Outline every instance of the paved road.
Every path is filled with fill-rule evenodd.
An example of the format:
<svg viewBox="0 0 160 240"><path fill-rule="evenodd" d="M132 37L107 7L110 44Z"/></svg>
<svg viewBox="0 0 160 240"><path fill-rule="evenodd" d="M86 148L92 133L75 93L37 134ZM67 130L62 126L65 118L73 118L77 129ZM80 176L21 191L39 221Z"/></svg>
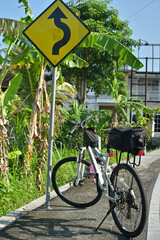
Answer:
<svg viewBox="0 0 160 240"><path fill-rule="evenodd" d="M51 200L51 208L48 210L46 210L44 205L32 211L27 212L23 212L21 217L4 229L0 231L0 240L4 240L8 239L15 240L44 240L63 239L88 240L86 239L99 240L105 239L112 240L121 240L130 239L125 237L120 233L115 225L111 215L107 218L97 233L94 231L95 229L103 218L108 208L108 203L104 197L97 203L97 204L89 208L85 209L76 209L68 205L63 202L58 198ZM160 172L160 150L157 150L143 157L141 166L136 169L141 177L147 197L148 213L153 189L155 184L156 179ZM133 239L140 240L147 240L148 224L146 224L143 232L138 237Z"/></svg>

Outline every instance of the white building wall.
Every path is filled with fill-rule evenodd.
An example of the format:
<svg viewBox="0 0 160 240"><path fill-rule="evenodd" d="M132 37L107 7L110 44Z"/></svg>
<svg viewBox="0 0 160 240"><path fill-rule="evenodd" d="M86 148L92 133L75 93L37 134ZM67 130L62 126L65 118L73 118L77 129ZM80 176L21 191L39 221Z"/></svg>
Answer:
<svg viewBox="0 0 160 240"><path fill-rule="evenodd" d="M113 99L107 95L102 95L97 98L95 96L94 92L89 91L87 95L86 103L86 107L93 110L99 110L99 108L101 105L106 106L114 106L115 103Z"/></svg>

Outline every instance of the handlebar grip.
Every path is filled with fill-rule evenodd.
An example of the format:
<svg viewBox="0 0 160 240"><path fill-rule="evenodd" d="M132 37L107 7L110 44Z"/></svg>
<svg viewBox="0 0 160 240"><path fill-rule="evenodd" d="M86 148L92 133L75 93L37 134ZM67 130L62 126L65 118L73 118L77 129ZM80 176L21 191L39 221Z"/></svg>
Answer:
<svg viewBox="0 0 160 240"><path fill-rule="evenodd" d="M93 115L90 115L84 120L87 121L93 117Z"/></svg>
<svg viewBox="0 0 160 240"><path fill-rule="evenodd" d="M77 130L77 126L76 126L67 134L68 135L66 136L71 135Z"/></svg>
<svg viewBox="0 0 160 240"><path fill-rule="evenodd" d="M67 135L67 136L71 135L79 128L83 128L83 125L85 125L87 121L93 117L92 115L88 115L90 116L86 117L86 119L85 119L80 123L75 126ZM71 123L75 123L77 122L73 122Z"/></svg>
<svg viewBox="0 0 160 240"><path fill-rule="evenodd" d="M88 115L90 116L86 117L86 119L85 119L80 123L83 125L85 125L87 121L93 117L92 115Z"/></svg>

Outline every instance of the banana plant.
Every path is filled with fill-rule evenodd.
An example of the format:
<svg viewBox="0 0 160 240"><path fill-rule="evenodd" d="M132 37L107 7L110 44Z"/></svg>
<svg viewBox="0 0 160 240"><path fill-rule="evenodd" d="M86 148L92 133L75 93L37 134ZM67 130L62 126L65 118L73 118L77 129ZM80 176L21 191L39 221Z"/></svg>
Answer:
<svg viewBox="0 0 160 240"><path fill-rule="evenodd" d="M31 106L33 102L32 114L30 120L30 128L28 140L28 148L26 168L26 173L28 174L31 162L33 147L34 137L41 136L41 132L37 130L41 128L41 115L43 112L43 108L49 114L49 110L50 106L49 97L46 88L44 78L44 72L48 63L40 53L23 37L22 33L23 29L22 24L24 23L17 22L16 27L20 23L19 31L12 31L13 29L12 27L13 21L6 22L3 18L3 33L5 36L5 41L10 41L15 38L18 38L16 46L12 50L10 57L10 61L14 61L14 66L15 72L21 72L23 77L23 82L22 80L21 87L22 91L21 91L19 96L22 96L24 108L27 105ZM73 87L69 84L64 82L57 86L57 101L64 104L69 98L73 97ZM88 62L82 60L77 56L73 54L66 58L62 63L70 67L78 67L80 68L88 65ZM43 94L43 89L45 94L45 106L43 107L43 100L42 102ZM8 32L8 28L10 28L10 35L6 36ZM36 87L38 82L38 88Z"/></svg>
<svg viewBox="0 0 160 240"><path fill-rule="evenodd" d="M21 73L18 73L11 81L10 79L9 85L6 91L2 93L1 91L0 102L0 115L4 118L8 117L12 112L13 111L10 111L12 107L14 98L18 91L22 78L22 77Z"/></svg>
<svg viewBox="0 0 160 240"><path fill-rule="evenodd" d="M1 90L0 101L0 157L0 169L4 178L8 181L8 174L7 176L8 168L8 160L7 156L8 152L8 141L7 130L6 126L7 122L6 118L8 118L13 104L13 101L17 92L22 79L22 77L20 73L19 73L11 80L10 81L8 88L3 94Z"/></svg>
<svg viewBox="0 0 160 240"><path fill-rule="evenodd" d="M33 16L27 0L23 1L18 1L23 3L25 8L25 12L28 16L28 17L19 21L14 20L10 19L0 19L0 24L1 34L3 33L4 38L4 42L12 44L12 40L16 41L16 46L12 51L11 58L11 62L14 58L14 70L22 73L23 79L21 86L22 91L20 93L24 107L28 105L31 106L33 102L32 114L30 120L30 128L28 140L28 145L27 160L25 163L26 174L28 175L31 163L31 159L33 150L33 146L34 138L37 137L41 138L42 135L40 130L41 128L41 116L44 109L47 114L49 114L50 104L48 93L45 84L44 77L43 79L45 69L48 63L43 57L24 37L22 33L27 24L28 24L33 20ZM64 82L57 85L56 102L63 104L70 99L73 95L73 87L69 84ZM74 54L71 54L61 63L71 68L76 67L80 68L88 66L88 63ZM42 97L43 99L43 88L45 95L45 104L43 107ZM38 89L37 86L37 79L39 79L38 84ZM40 141L41 144L43 141ZM40 179L40 177L37 178Z"/></svg>
<svg viewBox="0 0 160 240"><path fill-rule="evenodd" d="M8 140L6 124L7 124L7 120L11 112L12 104L13 106L13 101L17 92L22 79L22 77L20 73L14 76L12 80L11 79L8 88L5 92L2 92L2 87L1 89L2 83L3 81L8 72L12 67L13 66L13 62L8 63L8 57L15 43L16 39L14 41L10 43L6 53L6 55L5 59L1 58L2 69L0 75L0 150L0 168L3 176L8 182L8 174L7 176L8 168L8 160L7 156L8 150Z"/></svg>
<svg viewBox="0 0 160 240"><path fill-rule="evenodd" d="M87 36L87 37L80 45L80 47L86 47L84 48L91 47L100 50L106 50L109 52L114 54L118 59L120 61L124 64L126 64L133 68L138 70L139 69L143 67L143 65L139 59L126 47L121 43L115 39L110 36L106 35L108 34L98 33L92 32L91 34Z"/></svg>
<svg viewBox="0 0 160 240"><path fill-rule="evenodd" d="M73 102L72 113L68 112L67 110L63 109L62 110L66 116L68 118L66 119L72 120L76 120L74 121L79 122L81 121L81 117L83 112L83 104L79 105L78 106L78 102L76 101Z"/></svg>

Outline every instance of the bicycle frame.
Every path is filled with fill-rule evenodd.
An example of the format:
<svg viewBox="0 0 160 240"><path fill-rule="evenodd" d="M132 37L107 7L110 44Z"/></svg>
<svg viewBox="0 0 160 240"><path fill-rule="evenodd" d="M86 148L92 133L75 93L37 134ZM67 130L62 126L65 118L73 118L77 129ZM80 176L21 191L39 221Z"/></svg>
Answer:
<svg viewBox="0 0 160 240"><path fill-rule="evenodd" d="M75 185L78 185L79 181L83 179L84 169L83 163L81 161L82 158L85 158L85 151L87 150L93 166L95 172L98 176L98 183L101 189L104 193L107 199L112 200L110 201L116 202L119 198L115 192L112 184L109 177L111 175L112 171L111 167L109 165L109 153L102 153L96 148L92 149L89 145L87 148L83 146L79 151L79 153L77 157L77 179L76 177ZM115 194L114 198L109 196L108 191L108 185ZM96 160L95 155L105 164L98 166L98 164Z"/></svg>

